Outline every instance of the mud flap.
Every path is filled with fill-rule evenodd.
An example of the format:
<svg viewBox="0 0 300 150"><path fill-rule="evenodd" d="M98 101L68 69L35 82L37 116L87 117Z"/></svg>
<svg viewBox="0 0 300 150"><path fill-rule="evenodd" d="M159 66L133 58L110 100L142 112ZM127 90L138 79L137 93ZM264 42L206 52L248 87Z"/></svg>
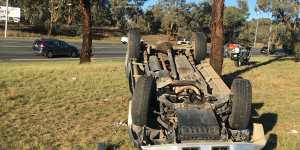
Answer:
<svg viewBox="0 0 300 150"><path fill-rule="evenodd" d="M191 108L189 109L179 109L176 111L178 119L178 130L177 139L180 141L201 140L216 140L220 139L220 128L217 120L214 113L210 108L206 109Z"/></svg>

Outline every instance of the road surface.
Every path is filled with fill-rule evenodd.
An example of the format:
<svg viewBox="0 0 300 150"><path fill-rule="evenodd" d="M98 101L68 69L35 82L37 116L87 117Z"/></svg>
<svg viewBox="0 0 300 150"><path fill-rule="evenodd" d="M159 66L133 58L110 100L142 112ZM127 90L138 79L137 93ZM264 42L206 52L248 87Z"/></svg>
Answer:
<svg viewBox="0 0 300 150"><path fill-rule="evenodd" d="M48 58L41 56L34 55L32 51L32 45L33 41L31 40L8 39L0 39L0 60L35 60L48 59ZM94 42L93 45L93 58L112 58L125 57L126 47L120 43L102 43ZM76 46L79 50L81 46L81 42L77 41L79 42L67 42L70 44ZM57 58L54 60L63 59L68 59L65 57L59 57L61 58Z"/></svg>
<svg viewBox="0 0 300 150"><path fill-rule="evenodd" d="M32 49L31 51L33 41L31 40L9 39L0 39L0 60L62 60L71 59L67 57L61 57L53 59L51 59L33 54ZM93 42L93 58L124 58L125 56L126 50L126 46L121 44L122 43L105 43ZM79 50L81 46L82 45L80 41L76 42L67 42L70 44L76 46ZM260 53L258 49L252 51L252 55L259 55Z"/></svg>

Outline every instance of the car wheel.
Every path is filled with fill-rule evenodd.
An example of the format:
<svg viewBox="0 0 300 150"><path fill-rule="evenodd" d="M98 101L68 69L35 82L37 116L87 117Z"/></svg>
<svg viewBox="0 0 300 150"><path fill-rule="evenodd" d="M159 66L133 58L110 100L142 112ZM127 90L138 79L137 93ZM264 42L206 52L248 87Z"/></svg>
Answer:
<svg viewBox="0 0 300 150"><path fill-rule="evenodd" d="M134 78L133 78L131 69L130 60L133 58L137 60L135 61L141 62L142 60L142 55L140 39L141 39L139 32L136 30L130 30L128 33L128 37L127 50L125 58L125 72L128 79L129 84L129 88L132 94L134 87L133 81L134 83Z"/></svg>
<svg viewBox="0 0 300 150"><path fill-rule="evenodd" d="M70 55L72 58L76 58L78 55L76 51L72 51Z"/></svg>
<svg viewBox="0 0 300 150"><path fill-rule="evenodd" d="M240 79L240 78L234 80L231 87L231 91L233 95L231 99L232 105L231 113L228 120L229 125L232 129L236 129L240 130L245 129L248 127L250 118L251 117L251 113L252 93L252 87L250 81L244 79Z"/></svg>
<svg viewBox="0 0 300 150"><path fill-rule="evenodd" d="M140 43L141 37L138 31L139 30L130 30L128 33L128 46L127 51L129 52L128 55L129 58L134 58L138 61L136 62L140 62L142 61L142 57L141 42Z"/></svg>
<svg viewBox="0 0 300 150"><path fill-rule="evenodd" d="M132 119L132 123L139 126L143 126L148 124L151 118L153 112L151 111L151 107L153 104L155 96L156 96L155 91L156 91L155 82L154 78L151 76L143 76L141 77L140 77L136 84L136 88L134 89L131 110Z"/></svg>
<svg viewBox="0 0 300 150"><path fill-rule="evenodd" d="M207 52L207 39L204 33L200 32L194 32L192 38L193 36L193 38L192 42L194 51L193 53L195 62L197 63L195 64L198 64L203 60L206 58Z"/></svg>
<svg viewBox="0 0 300 150"><path fill-rule="evenodd" d="M46 54L47 57L49 58L53 58L54 56L53 52L52 51L48 51Z"/></svg>

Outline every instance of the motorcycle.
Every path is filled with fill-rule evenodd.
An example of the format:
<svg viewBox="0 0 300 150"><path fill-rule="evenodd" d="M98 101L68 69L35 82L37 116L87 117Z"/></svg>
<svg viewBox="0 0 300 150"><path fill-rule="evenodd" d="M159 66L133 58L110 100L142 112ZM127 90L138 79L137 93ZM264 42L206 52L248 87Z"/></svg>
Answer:
<svg viewBox="0 0 300 150"><path fill-rule="evenodd" d="M231 60L233 60L235 65L235 66L239 67L240 66L249 64L250 56L251 58L251 52L250 54L251 49L252 48L248 47L247 48L237 44L234 45L236 46L230 46L234 48L231 49Z"/></svg>

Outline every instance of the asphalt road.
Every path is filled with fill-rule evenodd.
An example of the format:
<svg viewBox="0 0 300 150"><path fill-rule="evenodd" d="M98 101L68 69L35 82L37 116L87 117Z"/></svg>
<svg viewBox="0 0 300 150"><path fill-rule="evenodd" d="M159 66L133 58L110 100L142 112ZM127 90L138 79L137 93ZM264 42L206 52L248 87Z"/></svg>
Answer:
<svg viewBox="0 0 300 150"><path fill-rule="evenodd" d="M67 57L50 58L51 59L42 56L38 56L33 53L32 50L32 46L33 40L8 39L0 39L0 60L62 60L71 59ZM105 43L93 42L93 58L124 58L125 56L126 50L126 46L125 46L120 43ZM70 44L76 46L79 50L81 47L81 42L79 41L77 42L67 42ZM252 50L252 55L260 55L260 53L258 49Z"/></svg>
<svg viewBox="0 0 300 150"><path fill-rule="evenodd" d="M32 51L32 45L33 41L31 40L8 39L7 39L0 39L0 60L41 60L45 59L48 60L49 58L44 57L35 55ZM93 58L112 58L125 57L126 47L120 43L99 43L95 42L94 44L93 42ZM70 44L76 46L79 50L81 46L81 42L67 42ZM59 57L54 59L55 60L59 60L70 59L66 57Z"/></svg>

